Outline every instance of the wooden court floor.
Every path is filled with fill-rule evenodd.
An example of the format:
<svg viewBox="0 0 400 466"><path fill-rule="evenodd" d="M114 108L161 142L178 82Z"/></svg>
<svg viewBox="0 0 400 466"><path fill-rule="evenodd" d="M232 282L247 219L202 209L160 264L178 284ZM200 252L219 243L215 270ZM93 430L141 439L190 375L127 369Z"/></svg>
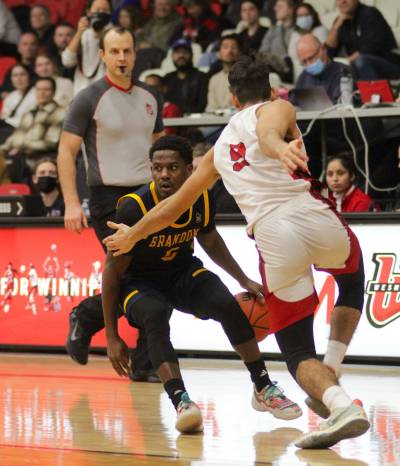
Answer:
<svg viewBox="0 0 400 466"><path fill-rule="evenodd" d="M303 417L293 421L279 421L267 414L254 411L250 407L251 386L246 372L239 361L196 360L182 360L181 364L187 388L191 396L200 406L203 413L205 429L203 434L181 435L174 429L175 414L160 384L133 383L119 378L112 370L106 358L92 357L87 366L79 366L63 356L56 356L0 353L0 465L75 466L175 465L180 466L292 465L329 466L400 465L400 368L368 366L345 366L342 384L352 396L362 399L371 420L371 430L359 438L345 441L329 450L299 451L292 442L303 432L316 426L318 419L303 404L304 395L291 379L282 364L270 363L270 373L285 389L287 394L300 403L304 411Z"/></svg>

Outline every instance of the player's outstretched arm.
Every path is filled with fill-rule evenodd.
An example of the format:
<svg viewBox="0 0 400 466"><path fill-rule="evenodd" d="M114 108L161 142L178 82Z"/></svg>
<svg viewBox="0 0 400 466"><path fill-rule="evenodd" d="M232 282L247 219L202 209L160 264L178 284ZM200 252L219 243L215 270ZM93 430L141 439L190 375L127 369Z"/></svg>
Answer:
<svg viewBox="0 0 400 466"><path fill-rule="evenodd" d="M308 168L307 164L308 158L303 148L301 136L296 124L296 115L294 107L288 102L279 99L259 108L257 115L258 119L256 128L256 132L262 152L268 157L278 159L282 162L283 166L291 173L298 168L307 172ZM288 136L295 139L289 143L285 140Z"/></svg>
<svg viewBox="0 0 400 466"><path fill-rule="evenodd" d="M107 354L114 369L119 376L128 376L129 364L129 351L127 346L123 340L119 337L118 330L118 320L117 311L119 304L120 285L122 276L131 261L132 257L128 256L114 257L109 253L107 255L105 267L102 276L102 303L105 326L105 330L107 339Z"/></svg>
<svg viewBox="0 0 400 466"><path fill-rule="evenodd" d="M221 236L215 228L209 232L201 233L197 236L197 240L209 257L218 265L237 281L245 289L256 296L258 301L262 304L264 303L263 287L249 278L243 271L230 252Z"/></svg>
<svg viewBox="0 0 400 466"><path fill-rule="evenodd" d="M213 159L213 149L211 149L203 158L195 173L191 175L177 192L161 202L147 213L142 219L130 228L123 224L119 224L112 222L107 222L108 226L116 230L116 233L104 239L103 242L109 251L113 252L116 257L127 252L140 240L155 232L162 230L171 224L176 220L188 209L193 205L202 192L213 184L218 179L219 175L214 166Z"/></svg>

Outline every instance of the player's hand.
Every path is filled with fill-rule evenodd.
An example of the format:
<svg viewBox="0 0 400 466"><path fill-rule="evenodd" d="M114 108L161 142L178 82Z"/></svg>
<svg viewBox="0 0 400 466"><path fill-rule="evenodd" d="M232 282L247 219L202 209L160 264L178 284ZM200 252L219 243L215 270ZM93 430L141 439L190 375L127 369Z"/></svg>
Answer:
<svg viewBox="0 0 400 466"><path fill-rule="evenodd" d="M280 155L280 159L287 171L291 174L296 170L299 169L307 173L309 172L308 165L307 166L308 158L307 154L303 151L303 144L301 139L295 139L288 144L285 149Z"/></svg>
<svg viewBox="0 0 400 466"><path fill-rule="evenodd" d="M111 340L109 338L107 345L107 354L112 365L117 374L121 376L128 376L129 366L129 351L127 346L125 342L119 337Z"/></svg>
<svg viewBox="0 0 400 466"><path fill-rule="evenodd" d="M103 242L107 248L108 252L113 252L113 256L117 256L121 255L130 251L135 244L135 240L129 236L130 231L130 227L122 223L118 224L114 222L108 221L107 224L109 228L116 230L115 233L103 239Z"/></svg>
<svg viewBox="0 0 400 466"><path fill-rule="evenodd" d="M265 300L263 290L263 286L260 284L252 280L249 279L244 283L241 285L251 294L255 296L256 296L257 301L261 304L265 304Z"/></svg>
<svg viewBox="0 0 400 466"><path fill-rule="evenodd" d="M66 229L80 234L84 228L88 228L88 221L86 217L80 204L79 203L71 205L66 205L65 209L64 220L64 224Z"/></svg>

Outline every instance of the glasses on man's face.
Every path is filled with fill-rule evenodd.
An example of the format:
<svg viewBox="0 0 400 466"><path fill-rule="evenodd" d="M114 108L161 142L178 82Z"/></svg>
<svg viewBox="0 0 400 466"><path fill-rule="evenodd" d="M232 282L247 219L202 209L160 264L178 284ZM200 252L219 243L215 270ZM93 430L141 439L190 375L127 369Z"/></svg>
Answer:
<svg viewBox="0 0 400 466"><path fill-rule="evenodd" d="M300 61L300 62L302 66L306 66L311 64L315 62L318 55L319 55L320 51L320 49L318 49L314 54Z"/></svg>

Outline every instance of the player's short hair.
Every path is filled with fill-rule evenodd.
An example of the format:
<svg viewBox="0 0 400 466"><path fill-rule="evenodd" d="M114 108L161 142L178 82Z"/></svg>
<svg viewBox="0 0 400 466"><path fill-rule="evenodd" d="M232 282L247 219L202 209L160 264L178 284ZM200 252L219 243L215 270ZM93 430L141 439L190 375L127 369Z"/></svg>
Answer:
<svg viewBox="0 0 400 466"><path fill-rule="evenodd" d="M133 45L135 48L136 43L136 39L134 34L132 30L130 29L119 26L113 26L106 28L101 32L99 40L99 49L104 51L105 50L104 45L106 35L110 32L113 31L121 35L125 33L127 33L131 35L133 41Z"/></svg>
<svg viewBox="0 0 400 466"><path fill-rule="evenodd" d="M183 137L174 135L167 135L160 138L152 145L150 149L149 156L151 161L153 160L153 156L156 151L166 150L170 150L178 152L183 160L187 165L192 164L193 160L193 150L189 140Z"/></svg>
<svg viewBox="0 0 400 466"><path fill-rule="evenodd" d="M267 63L260 58L252 56L243 55L234 63L228 75L230 90L238 99L241 104L252 103L268 100L271 94L271 87L269 81L269 68Z"/></svg>

